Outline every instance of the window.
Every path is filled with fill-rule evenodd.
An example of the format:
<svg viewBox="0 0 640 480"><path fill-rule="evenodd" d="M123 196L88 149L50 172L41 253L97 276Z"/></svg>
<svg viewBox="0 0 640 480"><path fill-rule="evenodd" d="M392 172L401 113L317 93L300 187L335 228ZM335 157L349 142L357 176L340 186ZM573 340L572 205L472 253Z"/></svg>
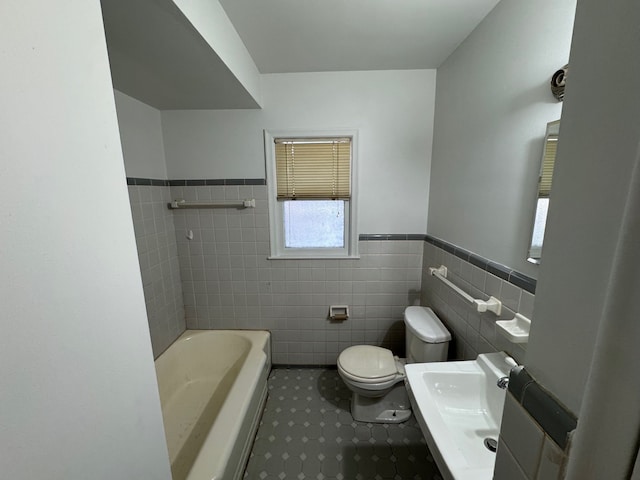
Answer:
<svg viewBox="0 0 640 480"><path fill-rule="evenodd" d="M357 143L356 132L307 132L303 134L287 132L281 134L265 132L265 144L270 221L271 247L271 258L340 258L356 256L357 238L355 228L355 196L353 190L355 171L355 155Z"/></svg>

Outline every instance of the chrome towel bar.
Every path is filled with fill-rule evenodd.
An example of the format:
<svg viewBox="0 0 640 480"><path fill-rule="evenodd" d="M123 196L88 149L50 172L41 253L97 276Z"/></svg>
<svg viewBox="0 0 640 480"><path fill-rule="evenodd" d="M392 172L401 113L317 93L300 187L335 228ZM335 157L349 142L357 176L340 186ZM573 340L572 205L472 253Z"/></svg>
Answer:
<svg viewBox="0 0 640 480"><path fill-rule="evenodd" d="M235 208L239 209L250 208L255 208L255 199L246 199L241 202L233 203L217 203L195 202L187 202L182 199L178 200L174 200L168 204L168 209L199 209L222 208Z"/></svg>

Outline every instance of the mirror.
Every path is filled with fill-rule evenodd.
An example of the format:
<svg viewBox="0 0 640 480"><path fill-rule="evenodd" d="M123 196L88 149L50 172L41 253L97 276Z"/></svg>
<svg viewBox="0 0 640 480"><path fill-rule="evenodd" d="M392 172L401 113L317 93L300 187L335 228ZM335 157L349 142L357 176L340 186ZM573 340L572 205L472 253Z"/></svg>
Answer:
<svg viewBox="0 0 640 480"><path fill-rule="evenodd" d="M527 260L532 263L539 264L541 260L544 235L551 187L559 133L560 120L558 120L547 124L542 157L538 182L538 191L531 238Z"/></svg>

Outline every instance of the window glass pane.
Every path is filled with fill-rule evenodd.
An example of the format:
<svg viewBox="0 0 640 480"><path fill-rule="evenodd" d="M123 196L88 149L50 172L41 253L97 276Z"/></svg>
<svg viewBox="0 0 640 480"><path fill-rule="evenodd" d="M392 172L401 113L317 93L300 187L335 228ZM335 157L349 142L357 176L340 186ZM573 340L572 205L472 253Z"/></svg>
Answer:
<svg viewBox="0 0 640 480"><path fill-rule="evenodd" d="M345 244L344 236L345 224L344 216L345 200L297 200L293 201L284 201L284 216L285 248L343 248Z"/></svg>

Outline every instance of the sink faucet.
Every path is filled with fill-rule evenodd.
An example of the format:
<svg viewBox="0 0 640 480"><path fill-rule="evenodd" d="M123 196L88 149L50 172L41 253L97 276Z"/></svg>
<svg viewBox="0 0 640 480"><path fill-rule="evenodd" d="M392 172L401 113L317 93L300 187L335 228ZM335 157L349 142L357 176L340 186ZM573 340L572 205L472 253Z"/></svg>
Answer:
<svg viewBox="0 0 640 480"><path fill-rule="evenodd" d="M506 389L508 386L509 382L509 378L508 376L504 376L504 377L499 378L497 382L497 386L502 389Z"/></svg>

